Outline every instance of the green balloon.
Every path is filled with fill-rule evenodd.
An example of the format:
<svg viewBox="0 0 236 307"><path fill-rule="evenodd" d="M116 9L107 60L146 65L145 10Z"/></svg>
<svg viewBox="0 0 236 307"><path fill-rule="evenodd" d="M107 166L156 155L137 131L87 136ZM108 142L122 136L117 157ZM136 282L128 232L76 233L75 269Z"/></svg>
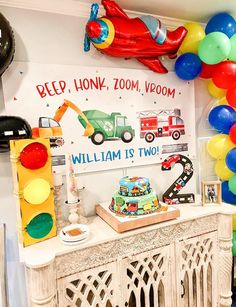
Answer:
<svg viewBox="0 0 236 307"><path fill-rule="evenodd" d="M230 38L231 46L231 50L228 56L229 60L236 61L236 34L235 34Z"/></svg>
<svg viewBox="0 0 236 307"><path fill-rule="evenodd" d="M233 231L232 246L232 252L233 256L236 256L236 231Z"/></svg>
<svg viewBox="0 0 236 307"><path fill-rule="evenodd" d="M236 194L236 174L230 178L229 180L228 187L229 185L229 189L235 196Z"/></svg>
<svg viewBox="0 0 236 307"><path fill-rule="evenodd" d="M227 58L230 52L231 48L231 43L229 37L225 34L221 32L212 32L205 36L205 37L201 42L199 45L198 52L200 59L205 63L210 65L219 63Z"/></svg>

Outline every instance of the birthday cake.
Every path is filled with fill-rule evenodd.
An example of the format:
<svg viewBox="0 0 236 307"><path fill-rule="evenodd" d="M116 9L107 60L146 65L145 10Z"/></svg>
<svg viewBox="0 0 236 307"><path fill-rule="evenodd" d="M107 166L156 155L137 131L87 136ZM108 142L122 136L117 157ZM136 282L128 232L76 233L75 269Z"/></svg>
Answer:
<svg viewBox="0 0 236 307"><path fill-rule="evenodd" d="M127 176L119 180L120 189L114 193L110 206L110 210L118 214L125 215L140 215L149 214L154 212L165 211L169 208L167 205L161 205L158 200L156 192L150 187L150 183L148 178L142 177L131 177Z"/></svg>

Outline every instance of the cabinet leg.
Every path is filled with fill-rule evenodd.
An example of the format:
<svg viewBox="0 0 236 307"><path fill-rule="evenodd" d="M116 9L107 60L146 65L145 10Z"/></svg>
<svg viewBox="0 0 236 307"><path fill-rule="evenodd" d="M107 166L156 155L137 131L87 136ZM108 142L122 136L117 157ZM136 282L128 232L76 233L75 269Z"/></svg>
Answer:
<svg viewBox="0 0 236 307"><path fill-rule="evenodd" d="M53 262L43 267L38 268L26 267L26 273L28 293L28 303L29 307L54 307L58 306L56 296L56 277L55 266Z"/></svg>
<svg viewBox="0 0 236 307"><path fill-rule="evenodd" d="M232 302L231 297L232 294L231 289L231 281L232 259L232 215L225 215L221 214L223 215L219 215L219 228L218 232L219 240L219 253L218 257L219 272L218 276L219 292L219 302L220 307L230 307Z"/></svg>

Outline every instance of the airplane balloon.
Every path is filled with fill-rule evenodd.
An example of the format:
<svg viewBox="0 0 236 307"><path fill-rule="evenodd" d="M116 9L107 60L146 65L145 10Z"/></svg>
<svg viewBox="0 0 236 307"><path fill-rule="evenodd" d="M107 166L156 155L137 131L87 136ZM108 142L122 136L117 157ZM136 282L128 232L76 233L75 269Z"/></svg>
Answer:
<svg viewBox="0 0 236 307"><path fill-rule="evenodd" d="M111 56L127 58L135 58L150 69L159 73L166 73L168 72L161 62L158 57L161 56L168 55L171 59L176 57L177 52L187 33L187 30L182 26L173 31L168 31L164 25L155 17L147 15L136 18L129 18L127 14L113 1L109 0L102 0L102 1L106 14L103 18L97 18L98 11L99 7L97 3L91 6L91 12L90 17L86 26L86 30L84 44L84 51L90 51L90 41L94 46L94 47L103 53Z"/></svg>

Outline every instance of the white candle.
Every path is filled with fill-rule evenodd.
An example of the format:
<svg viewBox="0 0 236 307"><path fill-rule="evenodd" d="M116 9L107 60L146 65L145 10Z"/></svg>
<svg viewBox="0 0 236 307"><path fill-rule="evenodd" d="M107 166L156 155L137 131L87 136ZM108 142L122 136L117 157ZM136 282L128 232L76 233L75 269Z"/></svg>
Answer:
<svg viewBox="0 0 236 307"><path fill-rule="evenodd" d="M78 194L77 181L75 177L73 166L70 153L65 155L66 161L66 181L67 199L67 203L70 204L77 203L78 201Z"/></svg>

